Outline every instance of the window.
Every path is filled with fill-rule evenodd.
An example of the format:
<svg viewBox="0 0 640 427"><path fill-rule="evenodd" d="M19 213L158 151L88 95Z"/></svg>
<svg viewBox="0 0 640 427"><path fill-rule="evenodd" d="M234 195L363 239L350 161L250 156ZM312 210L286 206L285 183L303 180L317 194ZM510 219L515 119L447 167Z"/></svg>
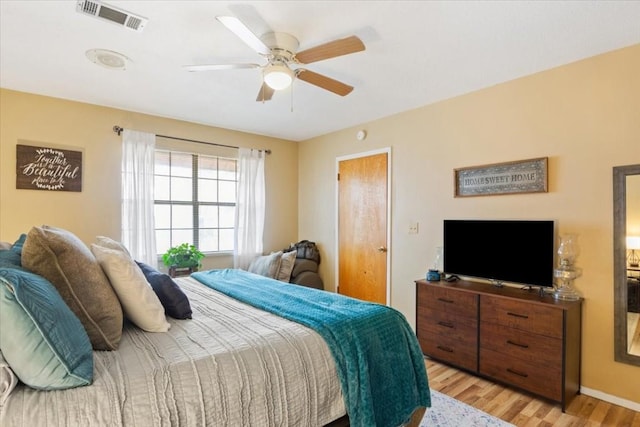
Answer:
<svg viewBox="0 0 640 427"><path fill-rule="evenodd" d="M234 250L234 229L237 182L237 159L161 150L155 150L155 226L157 250L161 255L170 247L186 242L194 245L203 252L225 252Z"/></svg>

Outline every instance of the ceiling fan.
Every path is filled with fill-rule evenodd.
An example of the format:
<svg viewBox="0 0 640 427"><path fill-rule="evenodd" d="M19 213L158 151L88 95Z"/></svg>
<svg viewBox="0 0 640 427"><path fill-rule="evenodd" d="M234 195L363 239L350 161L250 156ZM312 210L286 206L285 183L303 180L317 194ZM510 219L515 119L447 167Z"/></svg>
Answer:
<svg viewBox="0 0 640 427"><path fill-rule="evenodd" d="M354 87L323 75L300 67L292 68L300 64L307 64L365 50L363 42L356 36L352 36L336 40L298 52L299 42L294 36L286 33L271 32L258 37L243 23L237 17L227 16L219 16L215 18L224 25L250 47L266 59L267 63L263 65L252 63L228 64L193 65L183 66L186 70L194 72L199 71L258 68L263 70L263 83L258 94L256 101L267 101L271 99L275 91L289 87L295 78L342 96L346 96L352 91Z"/></svg>

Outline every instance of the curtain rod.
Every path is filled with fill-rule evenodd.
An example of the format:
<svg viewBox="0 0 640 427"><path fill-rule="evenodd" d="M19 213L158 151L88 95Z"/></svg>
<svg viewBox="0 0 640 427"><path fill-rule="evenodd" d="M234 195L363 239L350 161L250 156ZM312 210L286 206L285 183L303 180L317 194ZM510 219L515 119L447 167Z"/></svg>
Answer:
<svg viewBox="0 0 640 427"><path fill-rule="evenodd" d="M237 149L241 147L209 142L190 139L176 137L158 134L155 136L164 138L195 143L209 145L210 145ZM120 136L124 128L117 125L114 125L112 130ZM267 149L268 150L261 150L267 154L271 154L271 150Z"/></svg>

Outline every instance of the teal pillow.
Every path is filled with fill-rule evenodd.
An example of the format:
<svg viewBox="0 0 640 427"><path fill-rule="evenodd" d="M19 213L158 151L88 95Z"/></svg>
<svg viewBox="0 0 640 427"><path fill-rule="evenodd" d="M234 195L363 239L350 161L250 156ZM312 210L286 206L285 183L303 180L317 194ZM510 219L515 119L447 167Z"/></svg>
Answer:
<svg viewBox="0 0 640 427"><path fill-rule="evenodd" d="M19 379L28 386L38 389L48 390L63 389L92 384L93 379L93 356L92 347L87 334L79 320L67 306L53 285L42 277L24 270L15 268L0 268L0 351Z"/></svg>
<svg viewBox="0 0 640 427"><path fill-rule="evenodd" d="M0 267L8 267L8 268L12 267L21 268L21 258L20 254L10 249L8 250L0 250Z"/></svg>
<svg viewBox="0 0 640 427"><path fill-rule="evenodd" d="M22 248L26 239L26 234L22 234L16 242L8 249L0 249L0 267L21 267L21 256Z"/></svg>
<svg viewBox="0 0 640 427"><path fill-rule="evenodd" d="M27 235L23 232L19 237L17 241L13 243L11 250L21 255L22 251L22 249L26 240Z"/></svg>

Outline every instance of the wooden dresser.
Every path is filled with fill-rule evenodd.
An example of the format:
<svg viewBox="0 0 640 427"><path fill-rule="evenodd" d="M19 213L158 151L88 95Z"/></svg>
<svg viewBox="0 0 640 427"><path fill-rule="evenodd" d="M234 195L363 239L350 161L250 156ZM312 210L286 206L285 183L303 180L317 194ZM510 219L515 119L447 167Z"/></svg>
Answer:
<svg viewBox="0 0 640 427"><path fill-rule="evenodd" d="M417 336L424 354L432 358L455 366L484 377L530 392L561 404L563 411L575 395L579 392L580 382L581 302L556 301L552 296L539 296L538 291L529 291L511 287L498 288L489 284L465 281L458 281L452 283L417 280L416 321Z"/></svg>

